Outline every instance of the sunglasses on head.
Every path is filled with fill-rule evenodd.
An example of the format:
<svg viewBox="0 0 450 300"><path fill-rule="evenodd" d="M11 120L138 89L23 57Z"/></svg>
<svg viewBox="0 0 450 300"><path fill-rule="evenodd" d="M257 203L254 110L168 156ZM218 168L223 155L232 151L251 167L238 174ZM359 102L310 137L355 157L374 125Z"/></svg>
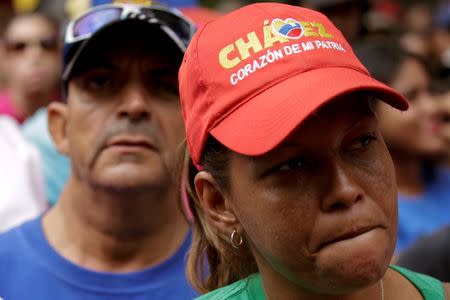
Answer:
<svg viewBox="0 0 450 300"><path fill-rule="evenodd" d="M32 46L39 46L42 50L49 51L56 51L58 47L58 42L56 38L47 38L45 39L37 40L35 41L7 40L4 41L4 46L7 52L23 52L28 48Z"/></svg>
<svg viewBox="0 0 450 300"><path fill-rule="evenodd" d="M87 12L69 23L66 30L65 37L65 44L72 43L88 39L94 33L103 27L115 21L129 19L135 19L149 22L150 23L158 24L171 36L174 41L185 49L190 39L195 31L195 25L182 16L177 10L165 7L161 5L142 6L129 4L110 4L99 6Z"/></svg>

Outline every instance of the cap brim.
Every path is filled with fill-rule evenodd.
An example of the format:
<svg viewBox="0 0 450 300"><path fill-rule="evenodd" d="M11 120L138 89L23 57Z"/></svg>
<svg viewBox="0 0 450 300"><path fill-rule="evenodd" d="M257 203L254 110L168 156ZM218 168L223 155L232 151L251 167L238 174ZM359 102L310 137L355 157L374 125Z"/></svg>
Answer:
<svg viewBox="0 0 450 300"><path fill-rule="evenodd" d="M211 130L210 134L228 148L243 155L254 156L265 154L277 146L296 128L309 116L323 105L345 94L358 91L367 91L378 99L400 110L405 110L409 107L406 99L391 88L360 72L350 68L342 67L329 67L309 71L292 77L273 86L249 100L226 117Z"/></svg>

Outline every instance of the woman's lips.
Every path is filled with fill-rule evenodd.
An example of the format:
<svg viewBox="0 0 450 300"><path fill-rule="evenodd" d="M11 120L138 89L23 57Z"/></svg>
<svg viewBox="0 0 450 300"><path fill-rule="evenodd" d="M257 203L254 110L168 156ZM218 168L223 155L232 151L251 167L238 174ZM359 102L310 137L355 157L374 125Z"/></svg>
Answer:
<svg viewBox="0 0 450 300"><path fill-rule="evenodd" d="M370 225L372 226L364 226L352 228L341 232L335 235L321 243L320 244L315 252L319 251L328 246L335 243L352 239L362 235L371 231L377 228L380 228L380 226L376 226Z"/></svg>

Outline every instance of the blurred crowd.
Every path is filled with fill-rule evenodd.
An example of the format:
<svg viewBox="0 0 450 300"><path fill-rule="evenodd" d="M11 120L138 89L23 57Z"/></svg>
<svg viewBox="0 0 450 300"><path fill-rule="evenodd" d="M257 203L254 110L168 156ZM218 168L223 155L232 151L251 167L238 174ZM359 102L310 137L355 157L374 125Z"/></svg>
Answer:
<svg viewBox="0 0 450 300"><path fill-rule="evenodd" d="M436 273L425 266L421 252L424 247L437 259L442 247L443 240L450 240L450 171L450 1L350 0L319 0L289 1L277 1L319 10L328 16L352 44L356 54L373 76L397 90L409 100L410 108L404 113L378 102L374 108L380 121L382 132L395 164L397 175L399 207L398 239L395 258L400 263L446 280L450 280L450 268ZM47 124L47 104L64 98L61 87L62 37L67 22L91 6L101 4L102 1L76 0L8 1L0 0L0 228L0 233L37 216L55 204L64 188L71 168L69 159L58 152L51 139ZM200 27L214 17L255 1L243 0L173 1L161 1L179 8Z"/></svg>

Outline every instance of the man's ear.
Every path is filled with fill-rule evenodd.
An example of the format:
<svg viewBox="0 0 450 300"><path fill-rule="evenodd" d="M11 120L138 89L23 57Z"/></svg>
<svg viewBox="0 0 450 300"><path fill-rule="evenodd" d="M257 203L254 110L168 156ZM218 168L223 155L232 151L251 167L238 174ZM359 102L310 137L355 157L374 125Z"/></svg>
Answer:
<svg viewBox="0 0 450 300"><path fill-rule="evenodd" d="M57 102L52 102L48 107L48 125L51 137L58 151L63 154L67 156L69 152L69 144L67 134L67 105L63 103Z"/></svg>
<svg viewBox="0 0 450 300"><path fill-rule="evenodd" d="M232 231L236 229L240 232L242 231L241 226L230 204L228 196L221 190L216 181L210 173L205 171L200 171L195 177L194 181L197 194L198 195L200 204L204 212L206 219L226 237L229 237Z"/></svg>

